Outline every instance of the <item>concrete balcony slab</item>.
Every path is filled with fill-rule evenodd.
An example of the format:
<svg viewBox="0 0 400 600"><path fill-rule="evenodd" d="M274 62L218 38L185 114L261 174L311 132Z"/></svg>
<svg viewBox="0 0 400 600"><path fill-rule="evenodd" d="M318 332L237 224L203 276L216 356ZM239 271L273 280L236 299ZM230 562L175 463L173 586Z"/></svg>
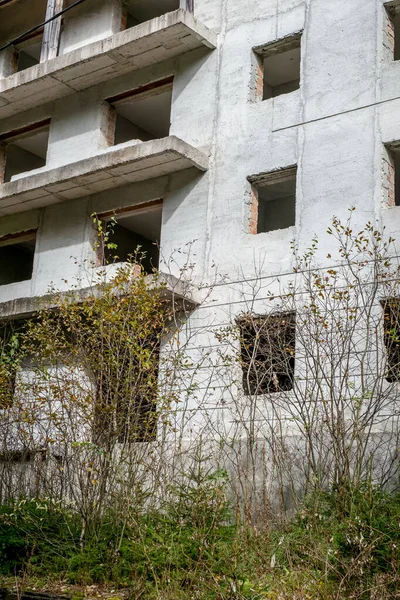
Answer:
<svg viewBox="0 0 400 600"><path fill-rule="evenodd" d="M139 143L134 141L114 146L92 157L52 169L44 169L18 176L16 180L0 185L0 216L21 212L50 205L85 196L131 183L155 178L194 167L205 172L208 166L208 156L175 136L168 137Z"/></svg>
<svg viewBox="0 0 400 600"><path fill-rule="evenodd" d="M78 303L90 298L102 296L102 284L112 280L121 268L131 268L135 277L136 265L119 264L94 269L95 273L91 285L77 289L39 296L17 296L11 300L3 301L0 287L0 319L28 318L42 310L57 309L63 301ZM183 314L191 312L202 302L198 290L184 281L168 273L160 272L156 275L145 276L149 286L159 286L160 294L169 302L173 302L177 312ZM107 276L102 275L101 270L107 271ZM138 266L137 272L141 271Z"/></svg>
<svg viewBox="0 0 400 600"><path fill-rule="evenodd" d="M43 63L31 67L0 80L0 119L25 111L42 104L59 99L77 91L85 89L134 70L140 69L201 47L216 48L216 33L204 26L187 11L180 9L121 32L103 40L92 43Z"/></svg>

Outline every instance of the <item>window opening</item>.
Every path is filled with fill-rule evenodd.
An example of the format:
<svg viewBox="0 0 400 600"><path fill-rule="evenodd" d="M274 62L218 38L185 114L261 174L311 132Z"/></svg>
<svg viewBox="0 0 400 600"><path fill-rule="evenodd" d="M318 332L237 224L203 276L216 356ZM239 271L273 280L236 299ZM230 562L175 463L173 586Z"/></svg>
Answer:
<svg viewBox="0 0 400 600"><path fill-rule="evenodd" d="M114 262L124 262L134 259L137 252L139 258L142 257L142 265L145 272L150 273L159 266L159 245L161 233L162 215L162 200L156 200L142 205L98 216L104 222L103 229L106 233L103 237L99 250L100 254L99 259L100 264L104 265Z"/></svg>
<svg viewBox="0 0 400 600"><path fill-rule="evenodd" d="M16 450L4 452L0 453L0 463L10 463L27 464L33 462L34 457L34 453L28 449L24 450Z"/></svg>
<svg viewBox="0 0 400 600"><path fill-rule="evenodd" d="M127 28L134 26L165 14L172 11L179 9L180 5L180 0L129 0L126 2L127 12Z"/></svg>
<svg viewBox="0 0 400 600"><path fill-rule="evenodd" d="M43 37L43 29L41 32L37 33L23 41L19 43L15 46L18 54L17 67L17 73L30 67L40 63L40 59Z"/></svg>
<svg viewBox="0 0 400 600"><path fill-rule="evenodd" d="M26 11L26 1L22 0L17 1L1 7L0 30L0 47L4 45L8 42L17 38L32 28L44 22L46 18L47 0L36 0L29 2L29 9ZM15 70L21 71L39 62L43 31L39 30L19 41L15 47L19 56Z"/></svg>
<svg viewBox="0 0 400 600"><path fill-rule="evenodd" d="M387 15L387 42L392 59L396 61L400 59L400 4L399 0L395 0L395 1L387 3L385 6Z"/></svg>
<svg viewBox="0 0 400 600"><path fill-rule="evenodd" d="M159 368L159 339L156 333L145 340L140 340L140 353L142 357L146 354L146 360L138 361L136 354L137 350L131 345L119 353L119 359L102 365L102 371L96 375L96 406L93 435L97 443L108 445L114 442L122 443L149 442L155 439L157 431L157 419L156 415L157 401L157 384Z"/></svg>
<svg viewBox="0 0 400 600"><path fill-rule="evenodd" d="M295 166L278 171L256 176L248 177L252 185L251 192L251 206L250 229L250 233L262 233L290 227L295 225L296 187L296 179L297 169Z"/></svg>
<svg viewBox="0 0 400 600"><path fill-rule="evenodd" d="M142 141L147 141L168 136L170 129L170 119L172 99L172 78L154 83L110 99L107 101L116 109L116 117L114 145L133 140Z"/></svg>
<svg viewBox="0 0 400 600"><path fill-rule="evenodd" d="M20 335L26 331L28 319L17 319L0 322L0 411L12 407L15 393L17 366L17 357L16 353L20 344Z"/></svg>
<svg viewBox="0 0 400 600"><path fill-rule="evenodd" d="M387 356L387 365L386 380L391 383L400 381L400 300L395 298L393 299L388 299L382 303L384 312L384 340Z"/></svg>
<svg viewBox="0 0 400 600"><path fill-rule="evenodd" d="M400 146L396 145L388 146L387 145L383 160L383 187L386 193L387 206L400 206Z"/></svg>
<svg viewBox="0 0 400 600"><path fill-rule="evenodd" d="M262 99L264 100L272 98L295 91L300 87L301 51L301 36L300 34L286 38L254 50L259 58L259 69L262 74Z"/></svg>
<svg viewBox="0 0 400 600"><path fill-rule="evenodd" d="M0 286L32 279L34 257L36 241L36 231L32 230L18 234L7 236L0 238Z"/></svg>
<svg viewBox="0 0 400 600"><path fill-rule="evenodd" d="M10 182L17 175L46 166L46 162L49 134L49 120L45 121L23 129L0 137L0 141L2 141L5 155L5 159L4 182Z"/></svg>
<svg viewBox="0 0 400 600"><path fill-rule="evenodd" d="M259 317L248 315L238 321L240 331L241 359L244 391L246 395L257 395L288 391L293 388L293 384L295 365L295 313L286 313Z"/></svg>
<svg viewBox="0 0 400 600"><path fill-rule="evenodd" d="M26 448L19 450L9 450L5 452L0 452L0 463L9 463L26 464L33 463L37 458L42 461L46 460L47 454L46 450L33 450Z"/></svg>

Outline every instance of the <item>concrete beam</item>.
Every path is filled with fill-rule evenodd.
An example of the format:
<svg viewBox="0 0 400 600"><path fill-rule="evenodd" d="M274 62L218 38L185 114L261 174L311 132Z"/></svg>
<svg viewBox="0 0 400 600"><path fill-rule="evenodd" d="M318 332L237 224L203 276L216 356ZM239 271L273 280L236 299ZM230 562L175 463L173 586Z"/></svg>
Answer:
<svg viewBox="0 0 400 600"><path fill-rule="evenodd" d="M189 51L205 46L209 48L216 48L216 34L201 24L188 12L180 9L121 32L103 40L92 43L46 62L39 64L0 80L0 118L5 118L48 102L53 101L116 77L180 55Z"/></svg>
<svg viewBox="0 0 400 600"><path fill-rule="evenodd" d="M0 302L0 320L6 320L20 318L28 318L45 309L56 309L64 299L78 303L94 295L97 297L101 295L101 282L82 289L38 296L16 298L12 300L4 302ZM176 277L170 274L160 272L158 275L158 280L160 284L162 296L169 301L175 303L177 312L187 313L192 311L199 305L200 300L195 289ZM116 275L117 269L124 266L123 264L110 265ZM153 275L147 277L150 286L153 281Z"/></svg>
<svg viewBox="0 0 400 600"><path fill-rule="evenodd" d="M173 135L165 138L139 143L132 141L112 147L92 157L52 169L42 169L33 174L19 175L13 181L0 185L0 215L12 214L63 202L69 199L79 198L134 182L146 180L194 167L204 172L208 167L208 156Z"/></svg>

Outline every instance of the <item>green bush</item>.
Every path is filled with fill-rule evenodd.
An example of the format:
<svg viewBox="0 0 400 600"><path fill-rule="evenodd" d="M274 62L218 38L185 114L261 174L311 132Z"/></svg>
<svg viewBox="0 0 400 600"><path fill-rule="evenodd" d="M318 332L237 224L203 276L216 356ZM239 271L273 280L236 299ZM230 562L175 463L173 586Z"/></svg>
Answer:
<svg viewBox="0 0 400 600"><path fill-rule="evenodd" d="M366 484L355 490L348 490L344 498L342 492L320 493L308 498L294 520L282 530L275 532L272 550L276 564L283 569L306 568L320 574L331 581L340 582L348 589L356 589L359 598L369 598L369 591L379 576L384 576L388 592L394 592L399 583L400 511L400 495L396 493L390 494L377 487Z"/></svg>
<svg viewBox="0 0 400 600"><path fill-rule="evenodd" d="M17 572L23 569L28 563L39 570L49 570L53 572L62 568L65 557L74 552L78 541L79 521L76 514L52 500L39 498L31 499L22 498L17 500L10 501L0 507L0 572L4 574Z"/></svg>
<svg viewBox="0 0 400 600"><path fill-rule="evenodd" d="M366 485L347 493L344 503L338 492L322 493L307 499L293 520L272 530L259 530L233 524L225 494L225 474L217 473L202 477L199 485L191 478L182 487L174 489L174 499L162 509L122 516L112 511L106 512L99 523L82 537L82 518L71 510L48 500L18 500L0 507L0 572L11 575L25 570L41 576L59 576L69 583L83 585L96 583L127 587L146 598L190 598L234 600L245 598L253 599L320 598L326 600L337 597L338 591L345 597L394 599L399 588L400 496ZM373 596L371 590L379 588L381 596Z"/></svg>

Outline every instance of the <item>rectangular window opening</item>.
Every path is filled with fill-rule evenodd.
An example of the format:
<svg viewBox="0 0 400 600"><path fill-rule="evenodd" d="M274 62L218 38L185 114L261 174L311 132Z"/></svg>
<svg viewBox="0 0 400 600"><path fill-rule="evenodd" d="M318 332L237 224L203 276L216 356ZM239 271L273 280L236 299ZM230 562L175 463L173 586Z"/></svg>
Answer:
<svg viewBox="0 0 400 600"><path fill-rule="evenodd" d="M387 195L386 202L389 207L394 206L400 206L400 146L396 144L395 145L387 146L384 158L383 175L384 179L383 183L383 187Z"/></svg>
<svg viewBox="0 0 400 600"><path fill-rule="evenodd" d="M296 179L297 169L295 166L274 172L249 177L249 180L252 185L251 216L251 222L250 229L251 233L263 233L295 226L296 195Z"/></svg>
<svg viewBox="0 0 400 600"><path fill-rule="evenodd" d="M295 328L296 324L295 313L284 313L259 317L248 315L239 319L238 323L240 331L241 359L243 378L243 387L246 395L258 395L289 391L293 388L295 365Z"/></svg>
<svg viewBox="0 0 400 600"><path fill-rule="evenodd" d="M259 69L262 74L262 85L260 91L262 94L262 101L295 91L300 87L301 55L301 34L286 38L254 50L259 60Z"/></svg>
<svg viewBox="0 0 400 600"><path fill-rule="evenodd" d="M15 132L4 135L0 138L4 146L5 158L4 182L10 182L17 176L22 174L45 166L47 154L49 135L49 120L36 124Z"/></svg>
<svg viewBox="0 0 400 600"><path fill-rule="evenodd" d="M25 232L0 238L0 286L32 279L36 239L36 229Z"/></svg>
<svg viewBox="0 0 400 600"><path fill-rule="evenodd" d="M384 343L387 355L387 363L386 380L391 383L400 381L400 300L396 298L384 300L382 303L384 314Z"/></svg>
<svg viewBox="0 0 400 600"><path fill-rule="evenodd" d="M47 454L45 450L32 450L27 448L20 450L10 450L0 453L0 463L21 464L27 464L32 463L36 460L40 460L42 462L46 460Z"/></svg>
<svg viewBox="0 0 400 600"><path fill-rule="evenodd" d="M28 324L28 319L24 318L0 322L0 410L4 410L12 407L14 400L16 381L17 367L14 357L15 355L15 349L19 344L19 336L25 332Z"/></svg>
<svg viewBox="0 0 400 600"><path fill-rule="evenodd" d="M112 445L116 442L123 444L139 442L151 442L156 439L157 429L157 384L159 368L159 339L155 333L153 339L143 340L143 352L147 352L146 367L138 364L137 357L132 360L130 348L120 354L121 360L110 365L106 364L101 373L97 374L96 393L96 404L93 433L94 439L101 445Z"/></svg>
<svg viewBox="0 0 400 600"><path fill-rule="evenodd" d="M34 453L28 449L24 450L12 450L0 453L0 463L26 464L33 462L34 457Z"/></svg>
<svg viewBox="0 0 400 600"><path fill-rule="evenodd" d="M400 60L400 4L399 0L395 0L395 1L387 3L385 6L387 14L387 41L390 52L392 57L394 61Z"/></svg>
<svg viewBox="0 0 400 600"><path fill-rule="evenodd" d="M129 0L126 2L127 10L127 28L131 27L176 10L180 8L180 0Z"/></svg>
<svg viewBox="0 0 400 600"><path fill-rule="evenodd" d="M46 17L47 4L47 0L34 0L29 3L29 9L27 10L26 1L22 0L16 0L18 1L7 4L1 8L0 25L0 46L6 45L6 43L19 37L32 28L44 22ZM18 41L15 47L18 59L13 68L17 71L21 71L39 62L43 35L43 30L39 30L30 34Z"/></svg>
<svg viewBox="0 0 400 600"><path fill-rule="evenodd" d="M17 44L15 47L17 51L17 73L30 67L40 63L41 52L43 36L43 30L39 33L37 33Z"/></svg>
<svg viewBox="0 0 400 600"><path fill-rule="evenodd" d="M98 217L104 222L103 229L106 233L99 248L99 263L104 265L116 262L125 262L136 258L141 259L142 267L146 273L152 273L159 265L159 246L161 233L162 215L162 200L157 200L110 214L103 214Z"/></svg>
<svg viewBox="0 0 400 600"><path fill-rule="evenodd" d="M169 135L172 98L172 78L160 82L156 82L108 100L111 105L115 108L116 114L114 145L134 140L142 142L165 137Z"/></svg>

